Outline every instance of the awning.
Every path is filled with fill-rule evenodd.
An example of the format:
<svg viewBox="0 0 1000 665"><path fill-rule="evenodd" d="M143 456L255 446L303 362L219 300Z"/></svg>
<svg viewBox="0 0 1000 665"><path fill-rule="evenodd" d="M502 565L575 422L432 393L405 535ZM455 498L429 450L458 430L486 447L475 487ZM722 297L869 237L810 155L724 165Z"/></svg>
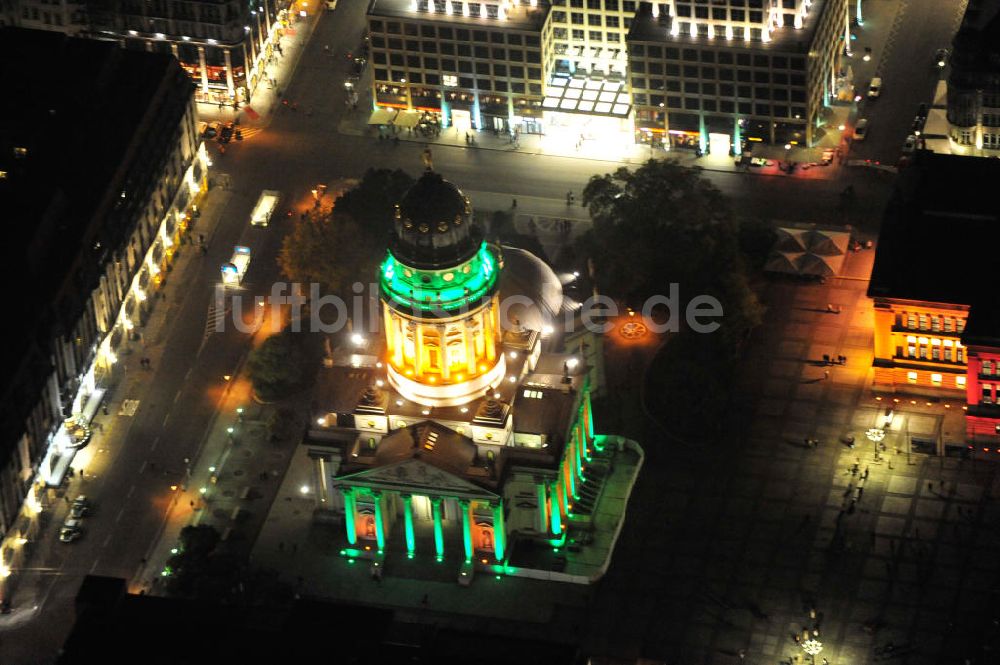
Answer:
<svg viewBox="0 0 1000 665"><path fill-rule="evenodd" d="M419 111L411 110L404 111L400 111L395 117L392 124L398 127L405 128L411 128L417 126L419 123L422 115Z"/></svg>
<svg viewBox="0 0 1000 665"><path fill-rule="evenodd" d="M547 86L542 106L545 110L624 118L628 116L631 108L628 91L621 81L600 80L580 77L569 79L553 75Z"/></svg>
<svg viewBox="0 0 1000 665"><path fill-rule="evenodd" d="M764 271L823 277L830 277L839 274L844 262L850 239L850 233L845 231L820 229L813 226L804 228L780 227L776 229L778 239L765 264Z"/></svg>
<svg viewBox="0 0 1000 665"><path fill-rule="evenodd" d="M368 121L368 125L386 125L391 124L398 112L394 109L377 108L372 113Z"/></svg>

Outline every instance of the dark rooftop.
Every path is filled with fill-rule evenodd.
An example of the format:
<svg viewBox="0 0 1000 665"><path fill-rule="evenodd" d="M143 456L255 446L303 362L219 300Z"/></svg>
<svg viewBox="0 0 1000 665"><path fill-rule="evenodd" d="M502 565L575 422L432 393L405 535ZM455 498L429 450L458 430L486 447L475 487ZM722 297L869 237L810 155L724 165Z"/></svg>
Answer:
<svg viewBox="0 0 1000 665"><path fill-rule="evenodd" d="M64 283L71 278L84 282L74 285L84 292L95 286L79 269L100 260L92 248L106 220L94 218L102 207L109 208L131 160L138 158L142 127L154 97L167 77L187 78L175 59L169 55L123 50L116 43L73 38L55 32L2 28L0 32L0 78L4 83L4 93L0 99L0 170L7 173L0 181L0 205L6 222L1 261L8 273L30 288L9 288L6 315L20 325L9 327L0 366L10 375L34 337L44 344L61 313L69 313L62 325L71 325L83 309L83 302L54 302Z"/></svg>
<svg viewBox="0 0 1000 665"><path fill-rule="evenodd" d="M973 157L965 157L920 151L898 179L896 189L887 208L879 239L868 295L873 298L882 297L964 305L980 302L995 282L996 247L1000 245L1000 198L983 194L983 183L1000 183L1000 161Z"/></svg>
<svg viewBox="0 0 1000 665"><path fill-rule="evenodd" d="M681 46L698 45L730 45L735 50L766 51L780 51L798 53L808 53L822 13L828 9L826 0L815 0L810 8L807 16L801 28L797 29L790 25L786 25L773 31L769 42L755 41L744 41L742 34L735 34L733 39L727 41L724 34L716 34L712 40L706 36L692 37L688 34L680 34L674 37L670 33L672 17L663 12L655 19L652 14L652 2L641 2L628 34L627 41L668 43Z"/></svg>
<svg viewBox="0 0 1000 665"><path fill-rule="evenodd" d="M483 238L481 231L471 223L471 207L467 198L456 185L445 179L438 173L428 169L409 189L398 204L391 247L394 257L405 265L413 268L436 269L456 266L469 259L478 251Z"/></svg>
<svg viewBox="0 0 1000 665"><path fill-rule="evenodd" d="M528 31L540 33L549 9L548 3L544 0L540 1L537 8L531 8L527 0L521 2L519 6L508 12L507 17L502 20L495 18L482 18L478 16L463 16L461 12L461 3L457 0L452 4L460 9L449 15L444 12L445 0L434 0L437 11L432 13L427 10L429 0L418 0L418 10L414 11L411 7L412 0L371 0L368 11L369 16L375 18L380 17L397 18L453 24L457 27Z"/></svg>

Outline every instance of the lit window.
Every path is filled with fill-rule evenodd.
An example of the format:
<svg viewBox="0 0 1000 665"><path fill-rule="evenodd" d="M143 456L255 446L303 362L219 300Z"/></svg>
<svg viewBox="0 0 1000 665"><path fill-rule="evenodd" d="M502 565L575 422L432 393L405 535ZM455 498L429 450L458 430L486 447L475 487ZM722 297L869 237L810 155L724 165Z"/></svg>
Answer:
<svg viewBox="0 0 1000 665"><path fill-rule="evenodd" d="M24 147L14 147L14 154L15 158L22 158L27 157L28 149Z"/></svg>
<svg viewBox="0 0 1000 665"><path fill-rule="evenodd" d="M938 373L931 373L931 381L934 385L939 386L942 384L943 379L942 374Z"/></svg>
<svg viewBox="0 0 1000 665"><path fill-rule="evenodd" d="M907 373L907 379L909 383L916 383L917 381L917 372L911 371Z"/></svg>
<svg viewBox="0 0 1000 665"><path fill-rule="evenodd" d="M966 384L966 376L956 376L955 380L957 388L965 388Z"/></svg>
<svg viewBox="0 0 1000 665"><path fill-rule="evenodd" d="M907 336L907 342L910 344L915 344L916 342L916 337L914 336Z"/></svg>
<svg viewBox="0 0 1000 665"><path fill-rule="evenodd" d="M458 84L458 77L455 75L444 74L442 78L443 85L447 87L456 87Z"/></svg>

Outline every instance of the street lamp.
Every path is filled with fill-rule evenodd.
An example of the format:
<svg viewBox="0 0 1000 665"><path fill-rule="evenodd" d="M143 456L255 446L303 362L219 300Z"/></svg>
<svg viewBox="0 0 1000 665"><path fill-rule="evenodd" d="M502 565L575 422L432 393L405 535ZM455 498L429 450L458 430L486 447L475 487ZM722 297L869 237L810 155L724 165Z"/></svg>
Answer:
<svg viewBox="0 0 1000 665"><path fill-rule="evenodd" d="M815 639L807 639L802 643L802 647L806 654L810 655L813 665L815 665L817 655L822 651L823 647L822 643Z"/></svg>

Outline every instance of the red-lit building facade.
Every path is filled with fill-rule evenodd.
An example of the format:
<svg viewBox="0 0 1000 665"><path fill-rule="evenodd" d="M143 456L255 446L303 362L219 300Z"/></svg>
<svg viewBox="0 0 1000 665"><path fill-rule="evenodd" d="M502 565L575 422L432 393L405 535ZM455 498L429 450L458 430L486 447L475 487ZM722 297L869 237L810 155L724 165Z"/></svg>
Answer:
<svg viewBox="0 0 1000 665"><path fill-rule="evenodd" d="M965 400L967 444L993 452L1000 450L1000 313L996 298L983 297L993 282L996 263L991 253L1000 241L1000 206L994 197L983 196L976 184L984 182L1000 182L1000 164L990 161L921 151L900 179L883 224L868 293L875 303L873 382L875 391Z"/></svg>

